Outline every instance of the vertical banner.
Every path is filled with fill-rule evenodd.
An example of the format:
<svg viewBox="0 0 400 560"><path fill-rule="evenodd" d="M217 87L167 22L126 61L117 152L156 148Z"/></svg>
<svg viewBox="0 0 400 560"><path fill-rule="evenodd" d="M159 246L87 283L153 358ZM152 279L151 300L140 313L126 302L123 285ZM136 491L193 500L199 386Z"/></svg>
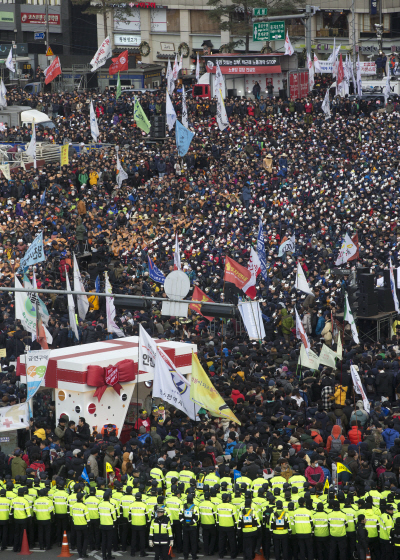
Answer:
<svg viewBox="0 0 400 560"><path fill-rule="evenodd" d="M29 401L36 393L43 383L50 355L50 350L33 350L27 352L26 361L27 396L27 401Z"/></svg>
<svg viewBox="0 0 400 560"><path fill-rule="evenodd" d="M62 145L61 148L61 166L68 165L69 163L69 154L68 156L69 143Z"/></svg>

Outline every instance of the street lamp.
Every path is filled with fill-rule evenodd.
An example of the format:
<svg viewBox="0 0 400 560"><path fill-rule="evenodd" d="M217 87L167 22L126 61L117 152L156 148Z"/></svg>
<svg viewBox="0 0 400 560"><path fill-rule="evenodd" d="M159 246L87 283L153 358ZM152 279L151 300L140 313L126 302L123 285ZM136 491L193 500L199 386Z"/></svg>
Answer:
<svg viewBox="0 0 400 560"><path fill-rule="evenodd" d="M379 50L381 53L382 49L383 33L383 24L379 23L380 24L375 24L376 32L378 43Z"/></svg>

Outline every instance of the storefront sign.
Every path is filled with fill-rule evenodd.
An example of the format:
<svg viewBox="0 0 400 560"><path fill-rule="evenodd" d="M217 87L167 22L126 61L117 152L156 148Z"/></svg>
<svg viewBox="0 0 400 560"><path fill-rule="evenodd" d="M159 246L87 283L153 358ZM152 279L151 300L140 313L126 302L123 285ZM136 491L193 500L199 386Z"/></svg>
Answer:
<svg viewBox="0 0 400 560"><path fill-rule="evenodd" d="M370 0L370 15L376 15L377 13L377 8L378 0Z"/></svg>
<svg viewBox="0 0 400 560"><path fill-rule="evenodd" d="M12 12L0 11L0 23L14 23L14 13Z"/></svg>
<svg viewBox="0 0 400 560"><path fill-rule="evenodd" d="M141 36L122 34L115 34L114 37L114 45L117 46L139 46L141 42Z"/></svg>
<svg viewBox="0 0 400 560"><path fill-rule="evenodd" d="M174 43L168 43L162 42L160 43L161 49L161 51L166 52L175 52Z"/></svg>
<svg viewBox="0 0 400 560"><path fill-rule="evenodd" d="M28 54L28 44L26 43L18 43L15 45L13 45L13 55L19 56L23 56ZM0 47L0 55L5 55L7 56L10 50L10 44L1 44Z"/></svg>
<svg viewBox="0 0 400 560"><path fill-rule="evenodd" d="M29 24L33 25L42 24L46 24L46 13L33 13L25 12L21 11L21 24ZM60 14L49 14L48 19L49 25L60 25Z"/></svg>

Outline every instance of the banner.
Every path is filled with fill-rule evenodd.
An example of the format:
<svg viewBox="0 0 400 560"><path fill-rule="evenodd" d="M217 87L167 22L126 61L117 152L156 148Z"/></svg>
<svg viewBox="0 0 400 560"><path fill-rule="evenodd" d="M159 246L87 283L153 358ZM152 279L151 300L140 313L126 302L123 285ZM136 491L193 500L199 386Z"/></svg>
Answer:
<svg viewBox="0 0 400 560"><path fill-rule="evenodd" d="M226 111L221 89L219 89L216 94L217 100L217 114L216 116L219 129L221 131L225 130L226 128L230 126Z"/></svg>
<svg viewBox="0 0 400 560"><path fill-rule="evenodd" d="M168 90L166 90L166 119L169 131L171 131L174 126L177 119L177 116L168 92Z"/></svg>
<svg viewBox="0 0 400 560"><path fill-rule="evenodd" d="M176 119L175 127L176 139L176 144L178 152L179 157L184 157L187 153L190 147L193 138L195 134L189 130L182 124Z"/></svg>
<svg viewBox="0 0 400 560"><path fill-rule="evenodd" d="M139 324L139 341L138 364L138 373L147 373L154 374L157 352L157 347L155 342L147 332L141 324Z"/></svg>
<svg viewBox="0 0 400 560"><path fill-rule="evenodd" d="M150 258L148 255L148 260L149 276L152 280L159 283L164 284L165 280L165 275L158 268Z"/></svg>
<svg viewBox="0 0 400 560"><path fill-rule="evenodd" d="M200 70L199 57L199 53L197 53L196 70L196 83L198 83L200 78Z"/></svg>
<svg viewBox="0 0 400 560"><path fill-rule="evenodd" d="M263 277L266 282L269 280L268 275L268 270L266 258L265 245L264 239L263 224L261 216L259 222L259 228L257 240L257 253L260 261L261 271Z"/></svg>
<svg viewBox="0 0 400 560"><path fill-rule="evenodd" d="M245 294L253 300L256 298L256 280L261 271L261 265L257 253L252 246L251 248L250 257L247 268L251 275L249 281L244 285L242 289Z"/></svg>
<svg viewBox="0 0 400 560"><path fill-rule="evenodd" d="M241 290L247 283L251 279L251 274L249 270L238 263L229 257L226 257L224 275L224 281L233 283Z"/></svg>
<svg viewBox="0 0 400 560"><path fill-rule="evenodd" d="M307 294L314 295L309 286L302 267L300 263L298 261L297 266L296 279L295 284L295 288Z"/></svg>
<svg viewBox="0 0 400 560"><path fill-rule="evenodd" d="M346 233L339 252L338 257L335 263L336 266L346 263L349 259L355 255L358 249L353 240L349 237L348 233Z"/></svg>
<svg viewBox="0 0 400 560"><path fill-rule="evenodd" d="M115 316L116 312L114 302L114 297L106 297L106 304L107 326L107 331L110 333L115 333L119 337L123 337L125 336L122 330L116 325L115 320ZM105 293L112 294L112 287L109 280L107 271L105 273Z"/></svg>
<svg viewBox="0 0 400 560"><path fill-rule="evenodd" d="M8 164L2 164L4 165L0 165L0 169L4 176L7 180L11 180L10 167L10 165Z"/></svg>
<svg viewBox="0 0 400 560"><path fill-rule="evenodd" d="M15 68L13 59L12 54L12 45L10 49L10 50L5 62L5 66L9 69L9 71L14 73L15 72Z"/></svg>
<svg viewBox="0 0 400 560"><path fill-rule="evenodd" d="M32 133L30 142L28 146L25 151L25 153L33 158L34 167L36 170L37 166L36 155L36 129L34 121L32 124Z"/></svg>
<svg viewBox="0 0 400 560"><path fill-rule="evenodd" d="M175 242L174 261L174 270L181 270L180 247L179 249L179 246L178 233L176 232L175 238Z"/></svg>
<svg viewBox="0 0 400 560"><path fill-rule="evenodd" d="M323 344L319 357L319 362L330 367L335 368L336 366L337 353L330 349L327 345Z"/></svg>
<svg viewBox="0 0 400 560"><path fill-rule="evenodd" d="M156 358L153 388L153 398L158 397L182 411L193 420L198 419L198 411L200 407L194 403L191 397L190 384L181 374L177 372L175 366L165 352L159 346Z"/></svg>
<svg viewBox="0 0 400 560"><path fill-rule="evenodd" d="M350 325L352 333L352 336L357 345L360 343L357 330L355 323L354 318L352 314L348 300L348 296L346 292L345 298L344 313L343 320L348 322Z"/></svg>
<svg viewBox="0 0 400 560"><path fill-rule="evenodd" d="M214 93L213 97L217 97L218 99L218 92L221 91L221 98L223 99L225 96L225 83L223 75L221 71L220 66L218 60L216 60L216 69L214 79Z"/></svg>
<svg viewBox="0 0 400 560"><path fill-rule="evenodd" d="M69 324L70 328L74 333L77 341L79 341L79 335L75 315L75 308L73 296L72 294L67 294L68 313L69 319ZM70 281L66 270L65 268L66 286L66 291L71 291Z"/></svg>
<svg viewBox="0 0 400 560"><path fill-rule="evenodd" d="M294 54L294 49L292 45L287 31L285 42L285 55L286 55L290 56Z"/></svg>
<svg viewBox="0 0 400 560"><path fill-rule="evenodd" d="M280 246L279 247L278 257L282 257L286 252L295 252L296 248L295 243L295 235L292 235L290 238L284 237Z"/></svg>
<svg viewBox="0 0 400 560"><path fill-rule="evenodd" d="M341 359L343 358L343 347L341 339L341 336L339 332L338 337L337 345L337 349L336 353L340 360Z"/></svg>
<svg viewBox="0 0 400 560"><path fill-rule="evenodd" d="M173 71L171 66L171 62L172 61L168 60L167 70L166 77L167 84L167 88L169 95L172 95L175 88L175 82L173 76Z"/></svg>
<svg viewBox="0 0 400 560"><path fill-rule="evenodd" d="M315 353L310 349L309 348L308 355L307 354L303 343L301 346L299 359L298 362L301 366L309 368L313 370L318 370L319 368L319 358L317 354Z"/></svg>
<svg viewBox="0 0 400 560"><path fill-rule="evenodd" d="M400 312L399 305L398 296L397 298L396 284L395 284L393 268L392 263L390 257L389 259L390 280L390 285L393 298L394 302L395 310L398 314Z"/></svg>
<svg viewBox="0 0 400 560"><path fill-rule="evenodd" d="M111 43L109 35L102 43L96 52L90 63L92 67L91 72L93 72L105 64L106 60L112 56L111 49Z"/></svg>
<svg viewBox="0 0 400 560"><path fill-rule="evenodd" d="M84 285L82 281L80 272L77 260L75 254L73 256L73 273L74 287L74 291L82 291L82 292L86 291ZM76 295L77 302L78 314L81 319L84 320L89 309L89 303L88 299L86 295Z"/></svg>
<svg viewBox="0 0 400 560"><path fill-rule="evenodd" d="M59 57L57 56L48 68L45 77L45 83L46 85L53 81L56 77L62 73L60 61Z"/></svg>
<svg viewBox="0 0 400 560"><path fill-rule="evenodd" d="M251 301L253 302L244 302L238 304L238 308L242 318L246 331L248 335L251 340L263 340L265 336L265 330L261 311L259 302Z"/></svg>
<svg viewBox="0 0 400 560"><path fill-rule="evenodd" d="M359 71L360 75L376 75L376 66L375 62L365 61L359 63ZM317 72L324 73L332 73L333 69L333 63L328 61L319 60L319 65L321 69Z"/></svg>
<svg viewBox="0 0 400 560"><path fill-rule="evenodd" d="M195 286L192 296L192 300L197 301L209 302L213 302L213 300L208 296L199 288ZM204 316L201 312L201 304L197 304L193 303L189 305L189 308L194 311L194 312L203 316L208 320L211 321L215 318L214 317L210 317Z"/></svg>
<svg viewBox="0 0 400 560"><path fill-rule="evenodd" d="M27 402L7 407L0 408L0 422L1 432L6 432L11 430L15 430L22 429L29 427L29 412L28 403Z"/></svg>
<svg viewBox="0 0 400 560"><path fill-rule="evenodd" d="M355 392L361 395L362 398L365 411L369 414L370 410L370 404L367 397L361 382L361 380L358 372L353 364L352 363L350 367L351 371L352 380Z"/></svg>
<svg viewBox="0 0 400 560"><path fill-rule="evenodd" d="M347 472L351 474L352 474L351 472L344 464L337 462L336 465L337 469L337 473L340 474L342 472Z"/></svg>
<svg viewBox="0 0 400 560"><path fill-rule="evenodd" d="M135 98L134 107L134 119L136 123L137 127L141 129L147 134L150 132L150 123L139 102L137 98Z"/></svg>
<svg viewBox="0 0 400 560"><path fill-rule="evenodd" d="M203 369L198 359L197 355L193 352L192 357L192 372L190 390L190 396L193 401L208 411L214 416L226 418L240 425L241 424L234 414L214 387L211 381Z"/></svg>
<svg viewBox="0 0 400 560"><path fill-rule="evenodd" d="M90 106L90 125L91 135L95 143L96 143L99 136L99 130L95 110L94 112L93 101L91 101Z"/></svg>
<svg viewBox="0 0 400 560"><path fill-rule="evenodd" d="M128 69L128 50L124 50L118 57L114 58L112 58L112 63L109 68L109 75L113 75L118 73L122 71L127 71Z"/></svg>
<svg viewBox="0 0 400 560"><path fill-rule="evenodd" d="M44 261L45 259L43 243L43 232L40 232L35 238L31 244L26 251L24 257L20 261L19 271L23 271L24 269L28 267Z"/></svg>
<svg viewBox="0 0 400 560"><path fill-rule="evenodd" d="M296 325L296 337L302 341L305 348L305 350L308 356L310 349L310 345L309 340L306 333L305 332L304 327L301 321L296 308L295 307Z"/></svg>
<svg viewBox="0 0 400 560"><path fill-rule="evenodd" d="M61 159L60 164L61 166L68 165L69 163L69 143L67 143L61 146Z"/></svg>
<svg viewBox="0 0 400 560"><path fill-rule="evenodd" d="M188 129L189 125L188 120L188 115L186 99L186 95L184 86L182 83L182 123L185 128Z"/></svg>
<svg viewBox="0 0 400 560"><path fill-rule="evenodd" d="M329 88L328 87L325 95L324 100L321 107L325 115L325 118L326 120L330 118L331 117L330 104L329 92Z"/></svg>
<svg viewBox="0 0 400 560"><path fill-rule="evenodd" d="M116 147L116 162L117 178L116 176L118 186L121 187L123 181L127 179L128 179L128 175L124 169L123 168L121 163L120 163L118 151L119 149L120 148Z"/></svg>
<svg viewBox="0 0 400 560"><path fill-rule="evenodd" d="M27 352L26 357L26 369L27 391L27 400L31 399L36 393L42 384L44 380L48 362L50 355L50 350L32 350Z"/></svg>

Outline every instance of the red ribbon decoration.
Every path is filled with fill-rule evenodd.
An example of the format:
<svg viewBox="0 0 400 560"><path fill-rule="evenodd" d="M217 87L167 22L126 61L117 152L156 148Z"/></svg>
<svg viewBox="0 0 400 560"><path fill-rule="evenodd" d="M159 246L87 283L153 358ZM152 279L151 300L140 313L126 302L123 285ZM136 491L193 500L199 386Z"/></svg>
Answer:
<svg viewBox="0 0 400 560"><path fill-rule="evenodd" d="M134 372L135 366L134 361L130 359L126 359L117 363L114 367L118 367L119 379L117 383L113 385L108 385L106 381L106 368L95 365L87 367L87 377L86 381L87 385L98 387L97 388L93 396L98 398L99 403L107 387L112 387L119 395L122 388L119 382L127 382L134 381L136 376Z"/></svg>

